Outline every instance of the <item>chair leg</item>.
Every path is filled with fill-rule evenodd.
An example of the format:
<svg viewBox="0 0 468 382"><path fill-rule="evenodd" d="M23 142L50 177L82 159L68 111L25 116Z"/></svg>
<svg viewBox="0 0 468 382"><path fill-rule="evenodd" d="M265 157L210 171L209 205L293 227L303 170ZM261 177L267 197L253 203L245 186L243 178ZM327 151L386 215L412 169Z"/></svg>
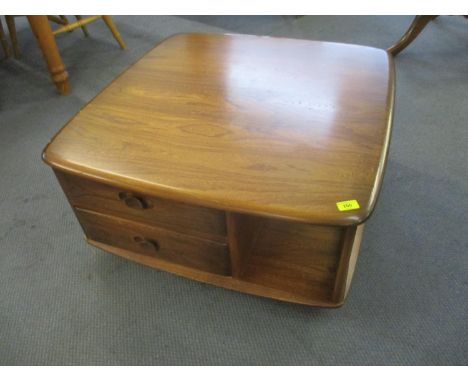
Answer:
<svg viewBox="0 0 468 382"><path fill-rule="evenodd" d="M395 56L408 46L422 31L428 23L437 17L437 15L420 15L416 16L409 28L406 32L400 39L400 40L387 50L391 55Z"/></svg>
<svg viewBox="0 0 468 382"><path fill-rule="evenodd" d="M112 16L102 16L102 18L105 23L112 33L114 37L117 41L121 48L122 49L126 49L126 46L117 29L111 17Z"/></svg>
<svg viewBox="0 0 468 382"><path fill-rule="evenodd" d="M0 43L1 43L5 58L11 57L10 56L11 54L8 42L6 38L6 37L1 20L0 18Z"/></svg>
<svg viewBox="0 0 468 382"><path fill-rule="evenodd" d="M89 37L89 33L86 26L84 25L82 25L81 28L85 37ZM75 17L78 21L82 20L82 17L78 15L75 16Z"/></svg>
<svg viewBox="0 0 468 382"><path fill-rule="evenodd" d="M10 38L13 50L14 57L18 59L21 55L19 48L17 37L16 28L15 23L14 16L5 16L6 21L8 28L10 36Z"/></svg>
<svg viewBox="0 0 468 382"><path fill-rule="evenodd" d="M62 25L68 25L69 23L69 21L65 15L59 15L60 20L62 20ZM69 33L74 32L72 31L74 30L70 30L70 31L67 32Z"/></svg>
<svg viewBox="0 0 468 382"><path fill-rule="evenodd" d="M67 73L56 44L55 39L48 21L47 16L39 15L34 16L27 16L29 23L34 34L37 38L40 47L45 59L54 84L55 83L56 87L60 94L65 94L69 93L70 89L68 78L68 73Z"/></svg>

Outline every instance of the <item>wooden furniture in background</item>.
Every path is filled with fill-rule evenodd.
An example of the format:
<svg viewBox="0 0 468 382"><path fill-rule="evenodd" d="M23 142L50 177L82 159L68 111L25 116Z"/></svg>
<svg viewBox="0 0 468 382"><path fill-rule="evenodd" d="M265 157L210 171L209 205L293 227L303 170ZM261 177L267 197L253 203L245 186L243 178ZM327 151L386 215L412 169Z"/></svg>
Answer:
<svg viewBox="0 0 468 382"><path fill-rule="evenodd" d="M15 17L19 17L21 16L7 15L5 18L7 24L11 42L11 45L13 49L14 57L18 60L21 56L17 35L15 21ZM47 16L48 20L56 23L62 25L68 25L69 23L68 19L64 16ZM89 36L88 30L82 29L86 37ZM75 16L77 20L81 20L81 16ZM83 24L82 28L86 28Z"/></svg>
<svg viewBox="0 0 468 382"><path fill-rule="evenodd" d="M27 16L32 30L38 41L39 46L44 56L49 72L56 87L59 93L64 95L69 93L70 89L70 86L68 78L68 74L65 68L50 26L48 21L47 16Z"/></svg>
<svg viewBox="0 0 468 382"><path fill-rule="evenodd" d="M19 49L17 35L15 23L14 18L14 16L5 16L5 18L7 25L10 37L14 57L16 58L20 58L21 54Z"/></svg>
<svg viewBox="0 0 468 382"><path fill-rule="evenodd" d="M75 22L69 23L66 18L62 19L63 23L59 23L63 25L62 26L52 31L54 35L66 32L69 32L80 27L83 31L85 36L90 35L85 26L90 23L100 19L102 19L109 29L121 48L122 49L126 48L125 44L113 21L111 16L90 16L83 18L80 16L76 16L77 20Z"/></svg>
<svg viewBox="0 0 468 382"><path fill-rule="evenodd" d="M77 20L71 23L64 16L60 17L47 16L43 15L41 16L27 16L32 30L37 39L53 81L60 94L67 94L70 90L70 86L68 78L68 74L61 58L54 36L61 33L71 31L77 28L81 28L86 36L88 32L84 26L99 19L103 20L122 49L125 49L125 44L113 22L111 16L91 16L83 18L80 16L76 16ZM50 25L49 19L56 23L62 25L53 31Z"/></svg>
<svg viewBox="0 0 468 382"><path fill-rule="evenodd" d="M69 25L70 23L67 17L63 15L58 16L50 15L49 14L48 19L48 20L57 23L55 24L65 25ZM85 37L89 37L89 33L87 29L86 25L81 25L80 27L82 30ZM76 17L75 15L76 20L78 21L82 20L82 17L77 15ZM72 30L68 31L71 32L71 31Z"/></svg>
<svg viewBox="0 0 468 382"><path fill-rule="evenodd" d="M5 58L8 58L10 55L10 48L7 40L6 35L4 31L3 26L1 19L0 20L0 43L2 46L3 53Z"/></svg>
<svg viewBox="0 0 468 382"><path fill-rule="evenodd" d="M436 15L417 15L414 19L408 30L406 32L393 46L388 49L388 52L394 56L398 54L404 49L419 35L429 22L433 20L439 16Z"/></svg>
<svg viewBox="0 0 468 382"><path fill-rule="evenodd" d="M164 41L119 77L95 98L60 131L44 151L43 158L53 169L91 244L134 261L197 280L244 292L303 304L332 307L342 304L350 286L365 222L374 208L382 181L390 137L394 90L393 59L383 50L353 45L267 37L189 33L176 35Z"/></svg>

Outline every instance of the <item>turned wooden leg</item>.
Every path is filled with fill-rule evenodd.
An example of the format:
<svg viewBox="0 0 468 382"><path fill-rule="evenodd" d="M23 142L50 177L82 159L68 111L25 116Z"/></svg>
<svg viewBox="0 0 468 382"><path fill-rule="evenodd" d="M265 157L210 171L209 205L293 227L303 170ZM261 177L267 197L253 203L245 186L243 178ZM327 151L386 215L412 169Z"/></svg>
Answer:
<svg viewBox="0 0 468 382"><path fill-rule="evenodd" d="M415 17L415 18L409 28L406 32L400 39L400 40L387 50L391 55L395 56L408 46L421 32L429 22L439 16L436 15L419 15Z"/></svg>
<svg viewBox="0 0 468 382"><path fill-rule="evenodd" d="M5 58L11 57L10 56L10 52L9 45L7 41L6 37L1 20L0 18L0 43L1 43Z"/></svg>
<svg viewBox="0 0 468 382"><path fill-rule="evenodd" d="M5 16L6 21L7 25L13 50L14 57L16 58L20 58L21 54L19 48L17 37L16 28L15 23L14 16Z"/></svg>
<svg viewBox="0 0 468 382"><path fill-rule="evenodd" d="M33 32L37 38L38 42L43 54L53 81L55 84L57 89L60 94L67 94L70 90L70 86L68 80L68 74L63 63L50 26L48 20L47 16L26 16Z"/></svg>
<svg viewBox="0 0 468 382"><path fill-rule="evenodd" d="M122 49L126 49L126 46L117 29L111 17L112 16L102 16L102 18L108 27L111 31L114 37L115 38Z"/></svg>
<svg viewBox="0 0 468 382"><path fill-rule="evenodd" d="M86 26L84 25L82 25L81 28L85 37L89 37L89 33ZM75 18L79 21L83 20L82 19L82 17L78 15L76 15Z"/></svg>

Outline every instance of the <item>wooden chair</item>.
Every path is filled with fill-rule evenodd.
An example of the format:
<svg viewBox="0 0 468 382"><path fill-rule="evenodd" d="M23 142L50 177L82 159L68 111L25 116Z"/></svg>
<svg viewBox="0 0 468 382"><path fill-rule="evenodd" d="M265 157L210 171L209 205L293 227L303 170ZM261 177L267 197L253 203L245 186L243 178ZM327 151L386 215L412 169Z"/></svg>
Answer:
<svg viewBox="0 0 468 382"><path fill-rule="evenodd" d="M91 16L83 18L82 16L75 15L76 21L70 23L66 16L63 15L59 16L48 15L47 19L52 22L61 25L57 29L53 30L53 34L56 35L66 32L70 32L77 28L81 28L86 38L89 37L89 33L85 25L88 24L99 19L102 19L108 27L122 49L126 48L125 44L110 16ZM20 58L21 55L18 42L15 23L15 16L10 15L5 17L5 19L7 24L14 56L16 58Z"/></svg>
<svg viewBox="0 0 468 382"><path fill-rule="evenodd" d="M11 55L10 50L3 27L1 20L0 18L0 43L2 46L4 57L7 58Z"/></svg>
<svg viewBox="0 0 468 382"><path fill-rule="evenodd" d="M422 31L427 25L431 21L438 17L437 15L419 15L414 18L412 23L404 35L392 46L388 48L388 52L394 56L398 54L410 44Z"/></svg>
<svg viewBox="0 0 468 382"><path fill-rule="evenodd" d="M7 25L13 51L13 54L15 58L19 58L20 56L20 52L18 44L16 29L14 18L14 16L5 16L5 18Z"/></svg>
<svg viewBox="0 0 468 382"><path fill-rule="evenodd" d="M49 21L51 21L61 25L68 25L70 24L66 16L62 15L58 16L54 16L50 15L46 17L48 17ZM85 37L89 37L89 33L86 26L82 24L81 28L83 32ZM82 16L76 15L75 17L77 21L78 21L82 20ZM72 30L68 31L71 32Z"/></svg>
<svg viewBox="0 0 468 382"><path fill-rule="evenodd" d="M121 48L122 49L126 49L126 46L113 21L111 16L105 15L100 16L90 16L83 18L80 16L75 16L77 20L75 22L69 23L65 16L60 16L58 19L52 16L48 16L48 19L63 25L53 31L54 36L55 35L62 33L71 31L78 28L81 28L86 38L89 34L86 28L86 24L88 24L97 20L102 19L109 29Z"/></svg>
<svg viewBox="0 0 468 382"><path fill-rule="evenodd" d="M387 50L391 55L395 56L398 54L416 39L418 36L430 22L438 17L438 15L417 15L413 20L413 21L408 29L405 33L394 45L387 49ZM468 19L468 16L462 16Z"/></svg>
<svg viewBox="0 0 468 382"><path fill-rule="evenodd" d="M66 94L70 91L70 87L68 79L68 74L62 60L54 37L59 34L72 31L79 27L87 38L89 35L86 25L97 20L102 19L109 29L121 48L126 50L126 46L111 17L107 15L89 16L85 17L75 16L76 21L70 22L66 16L27 15L28 21L41 49L48 67L52 79L55 84L57 89L60 94ZM20 58L20 51L16 34L15 19L16 16L5 16L9 32L15 58ZM0 39L6 56L10 55L5 37L4 38L3 28L0 28ZM52 29L51 22L59 25L58 28Z"/></svg>

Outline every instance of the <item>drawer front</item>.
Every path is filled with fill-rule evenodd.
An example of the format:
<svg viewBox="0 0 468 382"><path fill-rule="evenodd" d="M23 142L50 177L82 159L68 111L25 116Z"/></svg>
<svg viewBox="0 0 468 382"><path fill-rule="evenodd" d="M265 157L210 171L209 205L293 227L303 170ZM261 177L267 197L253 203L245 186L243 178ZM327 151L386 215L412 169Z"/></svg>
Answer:
<svg viewBox="0 0 468 382"><path fill-rule="evenodd" d="M88 179L56 171L56 175L70 202L75 207L99 212L106 214L114 215L151 225L156 225L171 230L196 236L201 236L210 240L226 242L226 229L225 216L223 211L182 203L154 197L150 197L101 183L88 180Z"/></svg>
<svg viewBox="0 0 468 382"><path fill-rule="evenodd" d="M182 234L118 218L80 209L74 210L88 238L92 240L140 254L157 258L172 263L207 272L225 275L230 275L230 263L227 245L192 237Z"/></svg>

